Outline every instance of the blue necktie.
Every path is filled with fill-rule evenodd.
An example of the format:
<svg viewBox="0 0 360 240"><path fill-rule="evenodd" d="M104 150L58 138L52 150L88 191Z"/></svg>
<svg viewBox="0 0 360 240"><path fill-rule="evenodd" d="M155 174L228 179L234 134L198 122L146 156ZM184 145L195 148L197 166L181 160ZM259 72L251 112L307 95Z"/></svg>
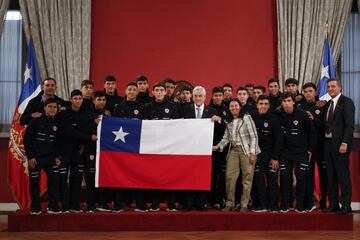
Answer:
<svg viewBox="0 0 360 240"><path fill-rule="evenodd" d="M199 107L197 108L196 109L196 114L197 112L196 117L198 119L202 118L201 117L201 108Z"/></svg>

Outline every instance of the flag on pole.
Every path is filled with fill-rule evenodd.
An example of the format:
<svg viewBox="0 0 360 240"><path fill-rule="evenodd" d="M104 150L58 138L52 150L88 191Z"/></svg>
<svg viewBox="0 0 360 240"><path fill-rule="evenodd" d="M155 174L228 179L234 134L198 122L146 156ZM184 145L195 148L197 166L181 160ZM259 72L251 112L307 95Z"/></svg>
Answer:
<svg viewBox="0 0 360 240"><path fill-rule="evenodd" d="M323 59L321 75L321 79L319 83L318 92L318 97L322 100L326 100L326 101L330 99L330 97L327 93L327 80L331 78L335 78L335 72L331 51L330 43L328 37L326 37L325 42L325 46Z"/></svg>
<svg viewBox="0 0 360 240"><path fill-rule="evenodd" d="M31 38L28 44L26 64L24 76L24 83L20 97L13 118L10 131L10 135L8 157L9 183L13 194L20 206L23 208L27 207L30 203L29 184L29 180L27 166L27 160L23 143L23 136L26 128L20 124L20 118L30 100L41 92L41 80L38 68L36 62L36 58L33 44ZM44 187L44 177L42 177L42 190Z"/></svg>
<svg viewBox="0 0 360 240"><path fill-rule="evenodd" d="M187 190L210 190L211 182L211 161L214 123L209 119L188 119L166 120L139 120L109 117L104 116L98 126L98 133L96 164L96 187L105 187L160 189Z"/></svg>

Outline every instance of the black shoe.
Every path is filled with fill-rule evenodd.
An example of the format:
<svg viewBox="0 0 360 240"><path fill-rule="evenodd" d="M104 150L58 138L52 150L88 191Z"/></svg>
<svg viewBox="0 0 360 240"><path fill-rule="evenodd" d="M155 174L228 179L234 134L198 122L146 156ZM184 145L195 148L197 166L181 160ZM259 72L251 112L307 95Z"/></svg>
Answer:
<svg viewBox="0 0 360 240"><path fill-rule="evenodd" d="M276 206L270 206L269 208L269 212L276 213L274 212L279 212L279 208Z"/></svg>
<svg viewBox="0 0 360 240"><path fill-rule="evenodd" d="M109 212L113 210L106 204L104 204L100 205L100 206L96 208L96 210L104 212Z"/></svg>
<svg viewBox="0 0 360 240"><path fill-rule="evenodd" d="M112 212L117 213L119 213L124 211L122 207L114 207L112 210Z"/></svg>
<svg viewBox="0 0 360 240"><path fill-rule="evenodd" d="M72 207L68 210L72 213L79 213L83 211L79 208L81 207Z"/></svg>
<svg viewBox="0 0 360 240"><path fill-rule="evenodd" d="M136 212L148 212L149 210L144 206L136 206L134 210Z"/></svg>
<svg viewBox="0 0 360 240"><path fill-rule="evenodd" d="M60 214L61 213L60 209L56 207L51 207L53 208L48 208L47 211L48 214Z"/></svg>
<svg viewBox="0 0 360 240"><path fill-rule="evenodd" d="M352 213L352 210L350 206L345 206L343 207L335 213L337 213L337 214L341 215L348 214Z"/></svg>
<svg viewBox="0 0 360 240"><path fill-rule="evenodd" d="M156 212L160 211L160 207L156 206L151 206L149 210L151 212Z"/></svg>
<svg viewBox="0 0 360 240"><path fill-rule="evenodd" d="M300 213L306 213L306 209L305 208L301 206L297 206L295 209L295 212Z"/></svg>
<svg viewBox="0 0 360 240"><path fill-rule="evenodd" d="M306 212L311 212L315 210L316 210L316 206L314 205L312 206L310 206L306 207Z"/></svg>
<svg viewBox="0 0 360 240"><path fill-rule="evenodd" d="M90 213L94 213L95 211L95 207L87 207L85 210L85 212Z"/></svg>
<svg viewBox="0 0 360 240"><path fill-rule="evenodd" d="M35 209L31 209L30 214L31 215L40 215L42 213L40 208L33 208Z"/></svg>
<svg viewBox="0 0 360 240"><path fill-rule="evenodd" d="M282 207L280 209L281 214L282 213L286 213L290 211L290 209L286 206Z"/></svg>
<svg viewBox="0 0 360 240"><path fill-rule="evenodd" d="M259 213L260 212L267 212L268 211L266 207L262 206L257 207L253 208L253 210L251 211Z"/></svg>
<svg viewBox="0 0 360 240"><path fill-rule="evenodd" d="M339 206L330 206L330 207L323 210L322 212L328 213L335 212L339 211L340 210Z"/></svg>

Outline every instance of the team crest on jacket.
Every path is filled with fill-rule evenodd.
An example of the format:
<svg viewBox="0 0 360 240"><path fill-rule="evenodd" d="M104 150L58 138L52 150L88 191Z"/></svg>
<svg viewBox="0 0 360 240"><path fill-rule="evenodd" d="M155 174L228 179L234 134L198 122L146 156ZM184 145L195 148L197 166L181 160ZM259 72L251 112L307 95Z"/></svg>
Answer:
<svg viewBox="0 0 360 240"><path fill-rule="evenodd" d="M298 125L299 124L298 120L294 120L293 123L294 125Z"/></svg>
<svg viewBox="0 0 360 240"><path fill-rule="evenodd" d="M223 111L223 115L226 116L227 115L226 111Z"/></svg>
<svg viewBox="0 0 360 240"><path fill-rule="evenodd" d="M266 122L264 124L265 129L266 128L270 125Z"/></svg>
<svg viewBox="0 0 360 240"><path fill-rule="evenodd" d="M165 108L164 111L165 113L169 113L170 112L169 108Z"/></svg>
<svg viewBox="0 0 360 240"><path fill-rule="evenodd" d="M138 115L139 114L139 110L135 109L134 112L135 115Z"/></svg>
<svg viewBox="0 0 360 240"><path fill-rule="evenodd" d="M94 155L90 155L89 158L90 160L94 160L95 158L95 156Z"/></svg>
<svg viewBox="0 0 360 240"><path fill-rule="evenodd" d="M315 114L318 115L320 114L320 110L315 110Z"/></svg>
<svg viewBox="0 0 360 240"><path fill-rule="evenodd" d="M57 131L57 126L53 126L53 131Z"/></svg>

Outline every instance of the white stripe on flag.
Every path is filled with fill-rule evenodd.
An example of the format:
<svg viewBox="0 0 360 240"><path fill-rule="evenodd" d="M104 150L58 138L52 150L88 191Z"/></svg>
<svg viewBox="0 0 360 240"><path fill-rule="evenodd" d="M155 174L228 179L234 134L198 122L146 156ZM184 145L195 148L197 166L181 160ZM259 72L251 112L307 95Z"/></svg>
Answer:
<svg viewBox="0 0 360 240"><path fill-rule="evenodd" d="M100 139L101 135L102 121L101 121L103 116L101 114L100 119L100 121L97 127L97 133L96 150L96 154L95 171L95 187L98 187L99 185L99 172L100 154ZM88 161L87 159L86 161Z"/></svg>
<svg viewBox="0 0 360 240"><path fill-rule="evenodd" d="M23 114L24 110L25 110L27 105L29 101L39 94L41 91L41 84L40 84L33 93L29 96L20 104L18 108L18 112L21 114Z"/></svg>
<svg viewBox="0 0 360 240"><path fill-rule="evenodd" d="M161 154L184 155L211 155L212 153L214 123L209 119L178 119L176 120L143 120L142 124L140 146L140 154Z"/></svg>

